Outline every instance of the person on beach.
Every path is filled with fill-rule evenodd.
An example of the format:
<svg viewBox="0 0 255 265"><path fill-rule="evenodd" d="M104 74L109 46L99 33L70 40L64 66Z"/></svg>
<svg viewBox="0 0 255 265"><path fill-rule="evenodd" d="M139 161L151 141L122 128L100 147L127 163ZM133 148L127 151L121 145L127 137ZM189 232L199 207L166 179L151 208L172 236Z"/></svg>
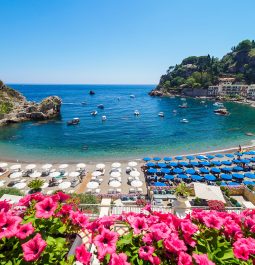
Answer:
<svg viewBox="0 0 255 265"><path fill-rule="evenodd" d="M238 151L241 152L242 150L242 148L240 144L239 147Z"/></svg>

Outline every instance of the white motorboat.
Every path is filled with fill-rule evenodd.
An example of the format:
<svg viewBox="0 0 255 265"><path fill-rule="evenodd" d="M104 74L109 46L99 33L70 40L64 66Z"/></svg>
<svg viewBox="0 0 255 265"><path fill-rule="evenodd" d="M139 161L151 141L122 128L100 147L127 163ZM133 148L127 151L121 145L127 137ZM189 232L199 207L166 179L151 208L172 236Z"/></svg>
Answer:
<svg viewBox="0 0 255 265"><path fill-rule="evenodd" d="M68 127L70 125L78 125L80 123L80 119L78 118L73 118L73 119L67 122Z"/></svg>
<svg viewBox="0 0 255 265"><path fill-rule="evenodd" d="M177 110L173 110L173 113L177 113Z"/></svg>
<svg viewBox="0 0 255 265"><path fill-rule="evenodd" d="M164 117L164 112L159 112L158 115L160 117Z"/></svg>
<svg viewBox="0 0 255 265"><path fill-rule="evenodd" d="M96 116L98 112L96 111L92 111L91 114L92 116Z"/></svg>
<svg viewBox="0 0 255 265"><path fill-rule="evenodd" d="M85 101L81 102L81 105L87 105L87 103L88 102Z"/></svg>
<svg viewBox="0 0 255 265"><path fill-rule="evenodd" d="M106 121L107 119L107 117L106 116L102 116L102 121Z"/></svg>
<svg viewBox="0 0 255 265"><path fill-rule="evenodd" d="M179 108L187 108L188 107L187 103L183 103L182 105L179 105Z"/></svg>
<svg viewBox="0 0 255 265"><path fill-rule="evenodd" d="M215 102L213 105L213 106L221 108L225 108L224 107L223 103L219 102Z"/></svg>
<svg viewBox="0 0 255 265"><path fill-rule="evenodd" d="M137 110L135 110L134 113L135 116L139 116L140 114L141 113Z"/></svg>
<svg viewBox="0 0 255 265"><path fill-rule="evenodd" d="M185 119L183 119L179 122L184 123L188 123L189 121L188 120L184 118Z"/></svg>
<svg viewBox="0 0 255 265"><path fill-rule="evenodd" d="M130 98L135 98L135 95L130 95Z"/></svg>
<svg viewBox="0 0 255 265"><path fill-rule="evenodd" d="M181 98L182 101L186 101L186 98Z"/></svg>

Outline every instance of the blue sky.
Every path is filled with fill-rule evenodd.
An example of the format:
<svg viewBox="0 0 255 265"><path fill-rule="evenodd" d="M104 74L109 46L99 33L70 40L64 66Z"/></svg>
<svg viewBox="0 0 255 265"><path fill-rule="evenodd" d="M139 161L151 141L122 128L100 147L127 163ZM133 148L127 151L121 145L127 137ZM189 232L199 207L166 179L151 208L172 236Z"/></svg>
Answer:
<svg viewBox="0 0 255 265"><path fill-rule="evenodd" d="M255 0L236 1L228 0L68 0L0 0L1 20L0 27L1 31L0 53L1 57L0 70L0 79L8 83L45 83L120 84L150 84L157 83L161 75L165 73L168 66L177 64L185 57L192 55L201 55L210 54L221 57L240 41L244 39L254 39L255 15L254 17Z"/></svg>

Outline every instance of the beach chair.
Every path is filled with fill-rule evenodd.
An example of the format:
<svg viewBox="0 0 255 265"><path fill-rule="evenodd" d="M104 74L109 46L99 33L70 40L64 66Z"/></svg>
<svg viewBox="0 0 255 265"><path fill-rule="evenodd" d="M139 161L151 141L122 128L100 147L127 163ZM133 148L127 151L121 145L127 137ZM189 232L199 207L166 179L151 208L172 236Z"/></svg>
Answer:
<svg viewBox="0 0 255 265"><path fill-rule="evenodd" d="M129 191L129 193L135 193L135 189L134 188L130 188Z"/></svg>
<svg viewBox="0 0 255 265"><path fill-rule="evenodd" d="M139 193L143 193L143 189L141 188L139 188L137 189Z"/></svg>

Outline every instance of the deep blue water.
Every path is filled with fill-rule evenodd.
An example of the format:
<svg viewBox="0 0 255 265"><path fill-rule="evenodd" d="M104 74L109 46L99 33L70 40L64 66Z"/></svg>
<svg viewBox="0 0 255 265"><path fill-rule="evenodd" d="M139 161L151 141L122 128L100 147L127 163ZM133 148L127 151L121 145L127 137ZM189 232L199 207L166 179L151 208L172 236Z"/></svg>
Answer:
<svg viewBox="0 0 255 265"><path fill-rule="evenodd" d="M61 118L48 122L28 122L0 128L0 139L1 157L23 160L68 161L85 159L87 161L98 159L106 160L126 158L141 158L145 155L183 154L235 146L241 143L249 143L252 139L245 135L245 132L255 132L255 109L247 106L231 103L225 104L231 113L228 117L213 115L214 105L209 101L202 105L201 100L187 99L189 108L185 109L177 108L181 102L181 98L150 98L147 93L155 86L145 85L11 85L22 93L30 100L39 101L50 95L59 95L63 101ZM75 117L79 117L81 121L78 126L66 126L66 122ZM92 110L97 110L98 114L95 118L89 114ZM164 118L157 117L160 110L166 114ZM103 104L106 108L102 110L97 109L97 104ZM97 94L91 97L88 93L92 88ZM133 113L137 109L142 114L136 118ZM100 121L102 114L107 116L107 122ZM182 118L188 119L190 123L179 123ZM87 105L82 105L81 101L86 101ZM130 98L131 93L135 95L134 99ZM177 114L172 113L175 108Z"/></svg>

